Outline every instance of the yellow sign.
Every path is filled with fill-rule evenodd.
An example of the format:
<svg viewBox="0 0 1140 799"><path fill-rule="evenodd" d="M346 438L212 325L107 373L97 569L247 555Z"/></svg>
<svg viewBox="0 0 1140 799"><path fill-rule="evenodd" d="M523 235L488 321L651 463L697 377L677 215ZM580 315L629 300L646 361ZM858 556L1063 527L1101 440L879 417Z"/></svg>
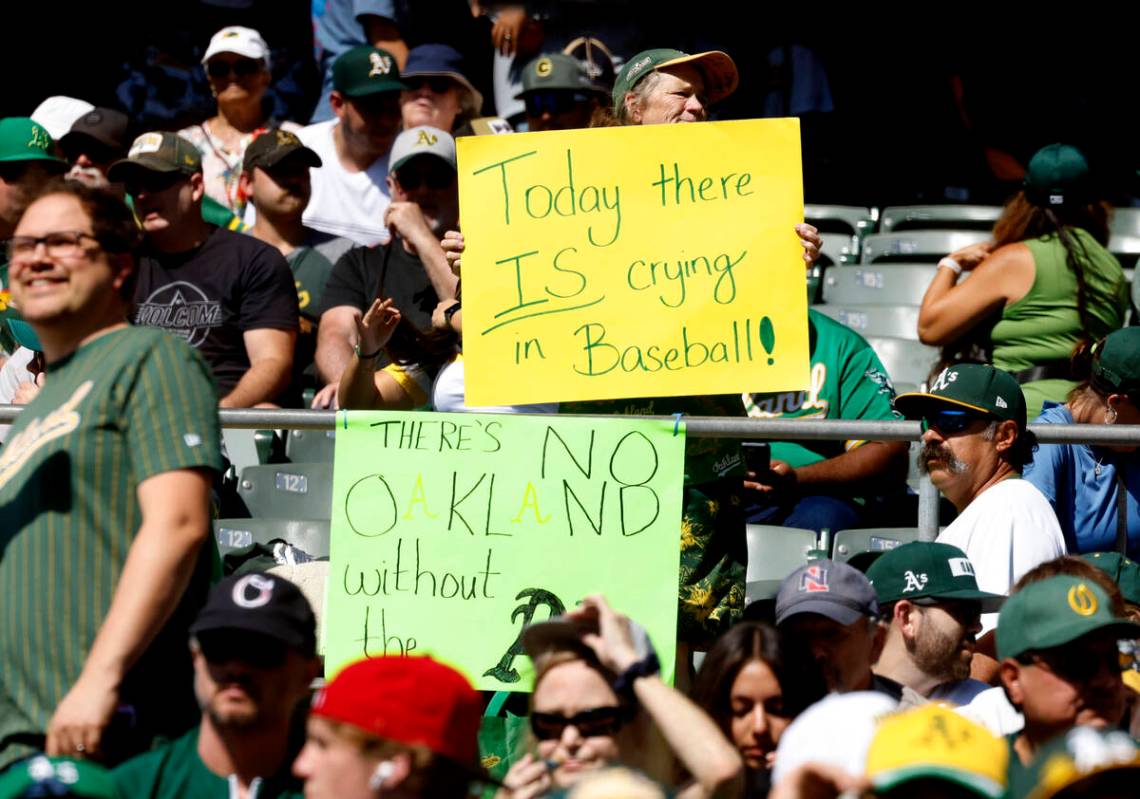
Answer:
<svg viewBox="0 0 1140 799"><path fill-rule="evenodd" d="M803 202L798 120L778 119L561 131L494 137L464 137L458 140L461 218L467 246L462 263L467 403L474 405L802 390L810 383L804 252L792 227L803 219Z"/></svg>

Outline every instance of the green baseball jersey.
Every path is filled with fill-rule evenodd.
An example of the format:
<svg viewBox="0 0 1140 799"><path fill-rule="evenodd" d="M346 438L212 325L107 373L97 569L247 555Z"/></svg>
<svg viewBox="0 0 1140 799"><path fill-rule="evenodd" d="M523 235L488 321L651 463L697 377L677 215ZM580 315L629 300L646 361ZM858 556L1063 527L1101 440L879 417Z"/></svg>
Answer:
<svg viewBox="0 0 1140 799"><path fill-rule="evenodd" d="M112 777L121 796L136 799L228 799L236 796L236 778L220 776L209 769L202 761L198 753L199 728L195 727L189 733L149 752L127 761L112 771ZM293 756L287 756L278 774L265 779L258 778L250 785L249 799L292 799L301 796L302 784L290 775Z"/></svg>
<svg viewBox="0 0 1140 799"><path fill-rule="evenodd" d="M894 390L888 374L872 348L858 333L820 313L809 309L811 381L809 388L803 391L743 395L744 408L749 416L756 418L872 420L894 421L901 418L892 408ZM799 467L837 456L867 442L860 440L842 441L791 441L771 443L771 458Z"/></svg>
<svg viewBox="0 0 1140 799"><path fill-rule="evenodd" d="M221 469L215 393L207 365L187 344L158 329L122 328L101 335L49 368L43 389L16 419L0 452L0 676L0 768L28 751L11 740L27 741L42 733L57 705L75 681L108 610L130 547L143 519L136 491L141 482L160 473L195 467ZM209 554L205 548L182 604L122 685L120 700L132 716L151 711L157 731L169 720L180 733L198 718L191 691L178 680L190 674L185 631L209 583Z"/></svg>

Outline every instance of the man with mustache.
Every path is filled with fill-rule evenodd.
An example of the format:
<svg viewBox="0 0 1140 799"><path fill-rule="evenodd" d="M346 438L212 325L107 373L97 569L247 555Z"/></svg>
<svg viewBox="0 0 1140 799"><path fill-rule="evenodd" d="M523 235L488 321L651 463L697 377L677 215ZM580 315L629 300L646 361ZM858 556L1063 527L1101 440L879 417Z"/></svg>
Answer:
<svg viewBox="0 0 1140 799"><path fill-rule="evenodd" d="M158 799L181 797L257 797L263 799L300 793L300 783L290 775L290 766L298 751L299 738L290 734L297 706L307 697L310 684L321 671L315 652L315 617L307 600L295 584L272 574L253 573L228 577L214 587L191 630L196 694L202 713L200 725L182 737L124 763L112 773L122 795Z"/></svg>
<svg viewBox="0 0 1140 799"><path fill-rule="evenodd" d="M873 669L881 685L897 689L896 697L906 703L922 704L926 699L945 699L963 705L988 686L980 681L968 680L976 636L981 631L980 612L997 612L1004 597L978 590L974 567L963 551L953 546L932 542L913 542L884 553L867 569L867 576L874 587L880 603L882 617L889 625L883 650Z"/></svg>
<svg viewBox="0 0 1140 799"><path fill-rule="evenodd" d="M1067 553L1056 515L1043 495L1019 474L1031 460L1036 438L1026 428L1026 406L1022 391L1012 375L988 365L958 364L943 370L933 381L929 391L904 394L896 398L894 407L908 419L922 421L923 432L919 467L958 510L958 517L938 535L937 541L963 550L975 567L978 588L996 594L1006 594L1020 576L1038 564ZM996 613L987 613L982 616L983 633L996 627Z"/></svg>

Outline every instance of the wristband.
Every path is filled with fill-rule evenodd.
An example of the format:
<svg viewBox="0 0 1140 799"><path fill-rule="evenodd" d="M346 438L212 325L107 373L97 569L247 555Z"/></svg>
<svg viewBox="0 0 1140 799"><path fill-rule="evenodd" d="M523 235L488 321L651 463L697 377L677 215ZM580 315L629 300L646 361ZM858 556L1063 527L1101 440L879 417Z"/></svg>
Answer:
<svg viewBox="0 0 1140 799"><path fill-rule="evenodd" d="M370 354L362 353L359 344L354 344L353 349L354 353L359 360L373 360L383 353L383 347Z"/></svg>
<svg viewBox="0 0 1140 799"><path fill-rule="evenodd" d="M937 265L938 268L947 268L954 272L955 275L961 275L962 271L963 271L961 265L954 259L948 256L941 258Z"/></svg>
<svg viewBox="0 0 1140 799"><path fill-rule="evenodd" d="M458 301L444 309L443 314L446 322L450 323L455 313L461 309L461 305L459 301Z"/></svg>
<svg viewBox="0 0 1140 799"><path fill-rule="evenodd" d="M659 661L655 652L651 651L648 655L628 667L622 674L617 677L612 686L615 692L619 697L623 696L631 700L635 699L633 686L637 679L654 675L659 673L660 669Z"/></svg>

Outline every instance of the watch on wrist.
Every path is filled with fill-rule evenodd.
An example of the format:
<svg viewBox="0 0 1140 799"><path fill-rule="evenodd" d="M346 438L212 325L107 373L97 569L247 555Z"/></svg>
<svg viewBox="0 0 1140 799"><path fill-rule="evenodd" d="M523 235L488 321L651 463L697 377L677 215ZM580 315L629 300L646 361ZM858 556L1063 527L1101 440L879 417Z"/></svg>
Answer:
<svg viewBox="0 0 1140 799"><path fill-rule="evenodd" d="M444 309L443 313L445 321L450 324L453 317L461 308L461 302L458 301Z"/></svg>

